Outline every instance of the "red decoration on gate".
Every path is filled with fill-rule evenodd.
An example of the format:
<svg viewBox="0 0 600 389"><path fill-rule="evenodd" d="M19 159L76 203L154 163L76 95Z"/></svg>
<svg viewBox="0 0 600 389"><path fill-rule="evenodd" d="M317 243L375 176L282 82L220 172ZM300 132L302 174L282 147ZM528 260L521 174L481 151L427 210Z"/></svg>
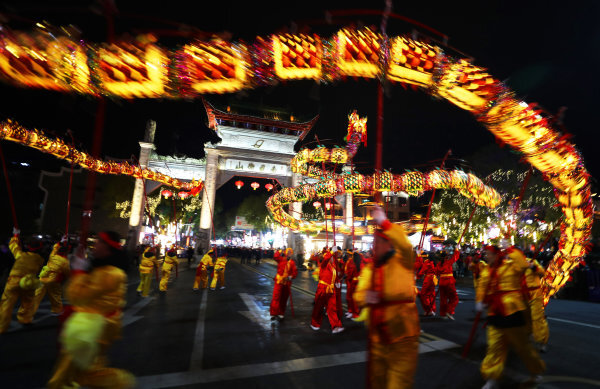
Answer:
<svg viewBox="0 0 600 389"><path fill-rule="evenodd" d="M240 188L244 186L244 182L240 180L239 180L235 182L235 184L237 188L238 189L242 189Z"/></svg>
<svg viewBox="0 0 600 389"><path fill-rule="evenodd" d="M251 186L253 189L254 190L255 190L260 187L260 184L256 182L252 182L251 185Z"/></svg>

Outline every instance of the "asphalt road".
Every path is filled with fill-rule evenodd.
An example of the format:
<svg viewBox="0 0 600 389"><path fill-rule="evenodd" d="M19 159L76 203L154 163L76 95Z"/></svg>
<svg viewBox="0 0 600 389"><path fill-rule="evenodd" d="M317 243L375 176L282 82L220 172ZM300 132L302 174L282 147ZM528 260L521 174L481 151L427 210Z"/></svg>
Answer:
<svg viewBox="0 0 600 389"><path fill-rule="evenodd" d="M221 290L192 291L194 271L182 263L178 278L173 280L166 295L158 294L156 282L151 297L142 300L135 292L138 276L131 274L124 320L123 339L114 344L111 351L111 365L129 370L137 376L140 388L283 388L325 387L329 389L363 387L365 378L366 334L363 324L344 319L345 332L332 334L326 318L318 333L309 328L315 284L306 271L300 272L293 289L294 317L289 306L284 321L273 325L268 312L275 270L274 262L268 260L258 265L241 265L236 258L229 260L226 271L226 288ZM600 387L600 370L598 366L600 342L600 304L552 299L547 310L551 334L548 351L544 356L548 369L540 388L583 388ZM477 368L485 352L485 332L479 330L468 359L462 359L460 355L472 325L474 292L466 279L458 288L460 301L454 321L423 317L419 361L415 388L479 388L483 383ZM44 300L36 316L34 325L23 329L14 321L9 332L0 336L0 386L8 388L41 388L49 377L56 357L58 319L49 315L49 303ZM502 388L516 388L528 375L521 362L511 354L502 384Z"/></svg>

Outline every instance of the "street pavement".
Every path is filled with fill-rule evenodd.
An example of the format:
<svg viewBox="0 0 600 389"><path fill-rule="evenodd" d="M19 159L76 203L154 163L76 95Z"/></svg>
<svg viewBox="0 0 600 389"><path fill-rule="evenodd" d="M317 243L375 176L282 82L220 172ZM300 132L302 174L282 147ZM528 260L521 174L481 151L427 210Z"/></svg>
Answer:
<svg viewBox="0 0 600 389"><path fill-rule="evenodd" d="M366 331L363 325L344 318L345 332L333 335L326 317L320 330L315 332L309 326L316 283L306 271L300 271L292 289L294 316L289 303L285 319L279 323L270 323L269 307L276 268L273 260L263 260L260 265L240 263L239 259L233 257L226 266L226 289L191 291L195 270L182 261L178 277L173 279L166 294L159 294L154 281L152 296L142 299L135 291L139 277L133 272L130 277L124 318L123 339L114 344L110 352L111 365L129 370L137 376L139 388L301 388L324 387L330 389L363 387L365 379ZM454 321L422 316L418 367L415 388L479 388L483 383L477 368L485 352L485 330L479 330L467 359L461 359L462 347L466 342L472 325L474 293L469 278L458 282L459 303ZM540 388L583 388L600 387L599 351L600 341L600 304L552 299L547 310L551 336L548 352L542 355L548 369ZM45 299L36 315L34 325L24 328L14 321L6 334L0 335L0 386L8 388L42 388L51 373L57 350L58 319L50 315L49 304ZM501 388L515 388L529 376L516 356L510 354Z"/></svg>

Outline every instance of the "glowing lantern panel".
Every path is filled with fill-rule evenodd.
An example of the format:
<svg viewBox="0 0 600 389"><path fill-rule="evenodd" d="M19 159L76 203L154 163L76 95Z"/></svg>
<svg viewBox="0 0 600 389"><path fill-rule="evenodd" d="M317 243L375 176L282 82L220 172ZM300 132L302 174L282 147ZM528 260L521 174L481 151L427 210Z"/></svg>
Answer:
<svg viewBox="0 0 600 389"><path fill-rule="evenodd" d="M317 209L321 207L321 203L319 201L315 201L314 203L313 201L313 206Z"/></svg>

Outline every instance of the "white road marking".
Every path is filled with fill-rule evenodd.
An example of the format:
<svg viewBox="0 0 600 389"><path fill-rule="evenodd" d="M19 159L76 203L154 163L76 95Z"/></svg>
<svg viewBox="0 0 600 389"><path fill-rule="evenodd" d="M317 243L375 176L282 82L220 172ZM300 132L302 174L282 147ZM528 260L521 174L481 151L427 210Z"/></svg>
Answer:
<svg viewBox="0 0 600 389"><path fill-rule="evenodd" d="M206 288L202 290L203 295L201 300L197 322L195 334L193 347L190 359L190 371L198 370L202 369L205 325L208 292ZM140 385L140 387L145 387L144 385Z"/></svg>
<svg viewBox="0 0 600 389"><path fill-rule="evenodd" d="M260 307L254 298L254 297L246 293L239 293L239 295L247 307L249 311L237 311L241 314L262 327L267 330L271 330L271 326L269 318L265 310Z"/></svg>
<svg viewBox="0 0 600 389"><path fill-rule="evenodd" d="M124 311L122 321L122 327L129 325L144 317L142 316L135 316L135 314L151 302L155 297L146 297L136 303Z"/></svg>
<svg viewBox="0 0 600 389"><path fill-rule="evenodd" d="M201 384L228 380L250 378L279 374L291 373L300 371L353 364L365 363L367 358L366 351L356 351L347 353L327 355L266 363L244 365L193 371L162 374L158 375L138 377L138 386L145 388L166 388L186 385ZM421 354L458 347L455 343L443 340L438 340L419 344L419 353Z"/></svg>
<svg viewBox="0 0 600 389"><path fill-rule="evenodd" d="M556 318L552 317L547 317L548 320L552 320L562 322L578 325L583 326L599 329L600 329L600 326L591 324L574 321L563 319Z"/></svg>

